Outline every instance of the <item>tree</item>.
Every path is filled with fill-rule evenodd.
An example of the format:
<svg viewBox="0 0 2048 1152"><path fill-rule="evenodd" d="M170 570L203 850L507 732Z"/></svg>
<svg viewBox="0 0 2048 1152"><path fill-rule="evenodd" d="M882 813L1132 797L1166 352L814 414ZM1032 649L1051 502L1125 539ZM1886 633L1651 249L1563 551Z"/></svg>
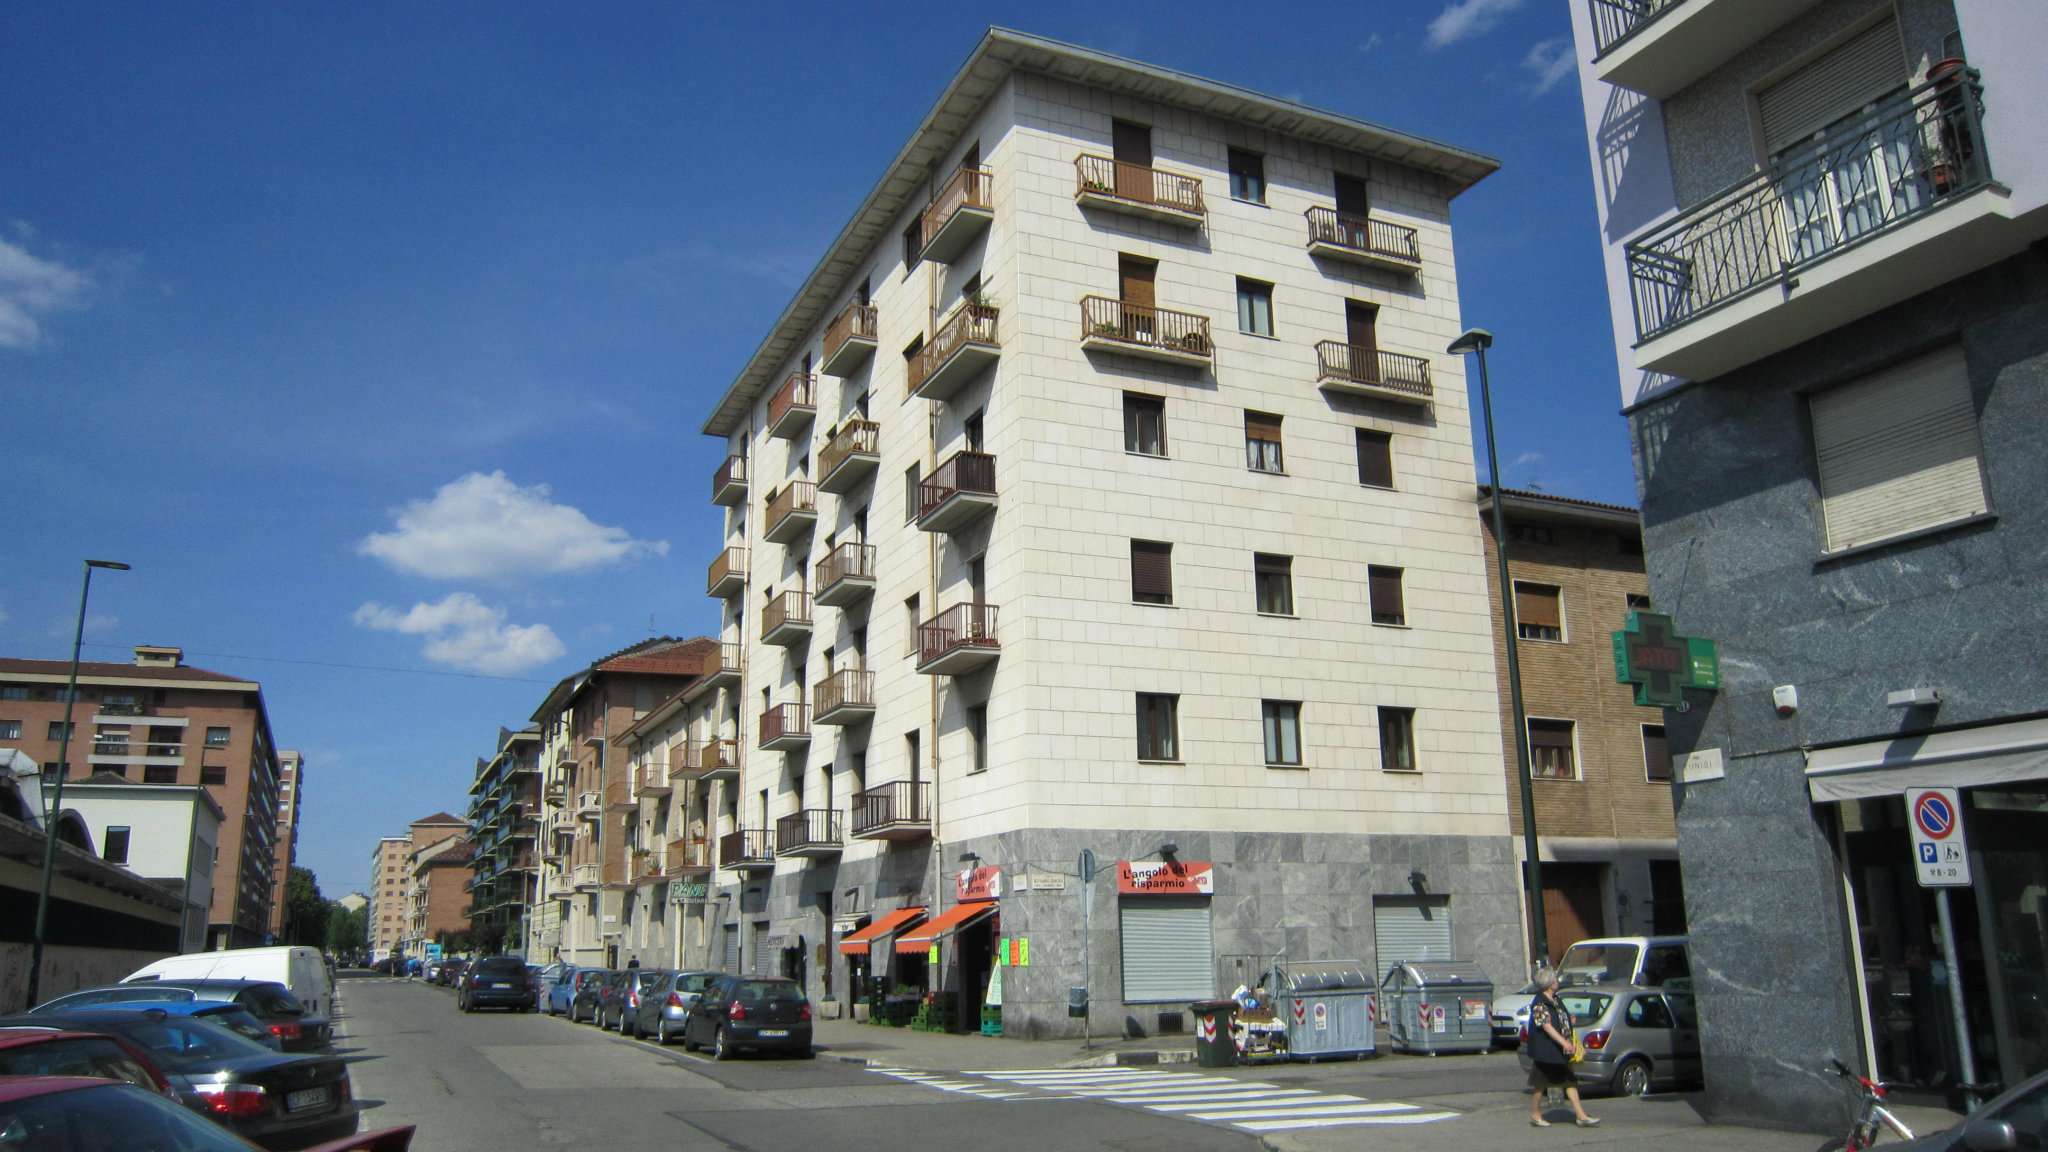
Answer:
<svg viewBox="0 0 2048 1152"><path fill-rule="evenodd" d="M336 902L328 902L328 913L326 939L327 947L339 953L361 952L366 946L366 908L349 909Z"/></svg>
<svg viewBox="0 0 2048 1152"><path fill-rule="evenodd" d="M321 896L315 874L309 869L293 866L289 871L285 893L286 907L283 928L283 943L325 948L328 936L328 902Z"/></svg>

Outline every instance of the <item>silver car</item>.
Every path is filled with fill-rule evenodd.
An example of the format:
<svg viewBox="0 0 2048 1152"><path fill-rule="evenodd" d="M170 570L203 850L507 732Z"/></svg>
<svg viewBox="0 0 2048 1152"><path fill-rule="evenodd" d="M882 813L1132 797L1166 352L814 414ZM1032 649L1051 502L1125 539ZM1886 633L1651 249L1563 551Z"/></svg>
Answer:
<svg viewBox="0 0 2048 1152"><path fill-rule="evenodd" d="M683 1024L689 1009L718 973L703 971L656 970L650 982L646 984L625 1029L636 1037L653 1038L664 1045L681 1036Z"/></svg>
<svg viewBox="0 0 2048 1152"><path fill-rule="evenodd" d="M1581 1087L1638 1097L1655 1088L1698 1084L1701 1074L1698 1023L1693 995L1674 989L1644 989L1621 984L1561 989L1557 998L1573 1019L1574 1037L1585 1052L1583 1060L1570 1066ZM1518 1059L1526 1071L1532 1063L1525 1044Z"/></svg>

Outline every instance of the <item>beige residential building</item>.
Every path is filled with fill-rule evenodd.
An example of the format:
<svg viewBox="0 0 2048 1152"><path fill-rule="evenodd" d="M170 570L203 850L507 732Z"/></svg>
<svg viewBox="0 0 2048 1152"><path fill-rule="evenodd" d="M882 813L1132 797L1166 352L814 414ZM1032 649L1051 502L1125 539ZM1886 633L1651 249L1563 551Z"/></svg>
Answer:
<svg viewBox="0 0 2048 1152"><path fill-rule="evenodd" d="M406 888L408 881L407 860L411 847L410 837L385 837L380 840L373 851L372 876L367 895L366 929L372 962L391 956L406 933Z"/></svg>
<svg viewBox="0 0 2048 1152"><path fill-rule="evenodd" d="M278 753L279 775L276 847L272 871L272 888L269 933L274 940L283 940L286 911L286 889L290 870L296 860L297 834L305 774L303 754L294 750L282 750Z"/></svg>

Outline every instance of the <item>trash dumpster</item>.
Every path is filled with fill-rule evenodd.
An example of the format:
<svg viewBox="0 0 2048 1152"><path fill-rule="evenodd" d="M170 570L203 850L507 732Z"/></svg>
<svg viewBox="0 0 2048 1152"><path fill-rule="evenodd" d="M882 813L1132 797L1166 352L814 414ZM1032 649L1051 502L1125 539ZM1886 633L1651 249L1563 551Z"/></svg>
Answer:
<svg viewBox="0 0 2048 1152"><path fill-rule="evenodd" d="M1493 987L1488 977L1475 963L1455 961L1417 961L1393 966L1381 984L1380 999L1382 1014L1388 1025L1390 1045L1395 1051L1434 1054L1489 1051L1492 1045L1491 1010Z"/></svg>
<svg viewBox="0 0 2048 1152"><path fill-rule="evenodd" d="M1236 1053L1232 1029L1232 1017L1238 1006L1234 1000L1222 999L1194 1002L1190 1007L1196 1019L1196 1055L1198 1067L1229 1067L1235 1064Z"/></svg>
<svg viewBox="0 0 2048 1152"><path fill-rule="evenodd" d="M1353 1058L1376 1053L1375 1024L1378 998L1367 969L1357 960L1333 960L1277 963L1268 976L1268 992L1285 1027L1288 1055L1290 1059L1312 1061L1325 1058Z"/></svg>

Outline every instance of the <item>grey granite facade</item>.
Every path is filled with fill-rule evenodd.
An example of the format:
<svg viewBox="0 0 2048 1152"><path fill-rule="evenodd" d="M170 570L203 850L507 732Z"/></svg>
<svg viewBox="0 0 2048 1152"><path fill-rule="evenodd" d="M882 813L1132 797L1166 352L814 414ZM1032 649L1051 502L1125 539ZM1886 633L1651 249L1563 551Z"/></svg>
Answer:
<svg viewBox="0 0 2048 1152"><path fill-rule="evenodd" d="M1811 805L1802 774L1804 748L2002 721L2048 711L2048 578L2048 250L2040 247L1716 380L1668 394L1630 414L1653 598L1685 633L1719 641L1724 685L1717 695L1693 694L1689 711L1666 714L1674 755L1711 747L1725 754L1726 778L1674 789L1701 1012L1710 1116L1835 1131L1850 1100L1824 1068L1829 1055L1853 1061L1861 1049L1859 992L1831 805ZM1990 517L1847 555L1823 557L1816 470L1803 393L1851 380L1915 353L1958 340L1965 353L1979 417ZM1887 692L1919 685L1941 690L1938 709L1906 711L1886 707ZM1770 691L1783 683L1797 686L1800 708L1791 718L1776 714Z"/></svg>

